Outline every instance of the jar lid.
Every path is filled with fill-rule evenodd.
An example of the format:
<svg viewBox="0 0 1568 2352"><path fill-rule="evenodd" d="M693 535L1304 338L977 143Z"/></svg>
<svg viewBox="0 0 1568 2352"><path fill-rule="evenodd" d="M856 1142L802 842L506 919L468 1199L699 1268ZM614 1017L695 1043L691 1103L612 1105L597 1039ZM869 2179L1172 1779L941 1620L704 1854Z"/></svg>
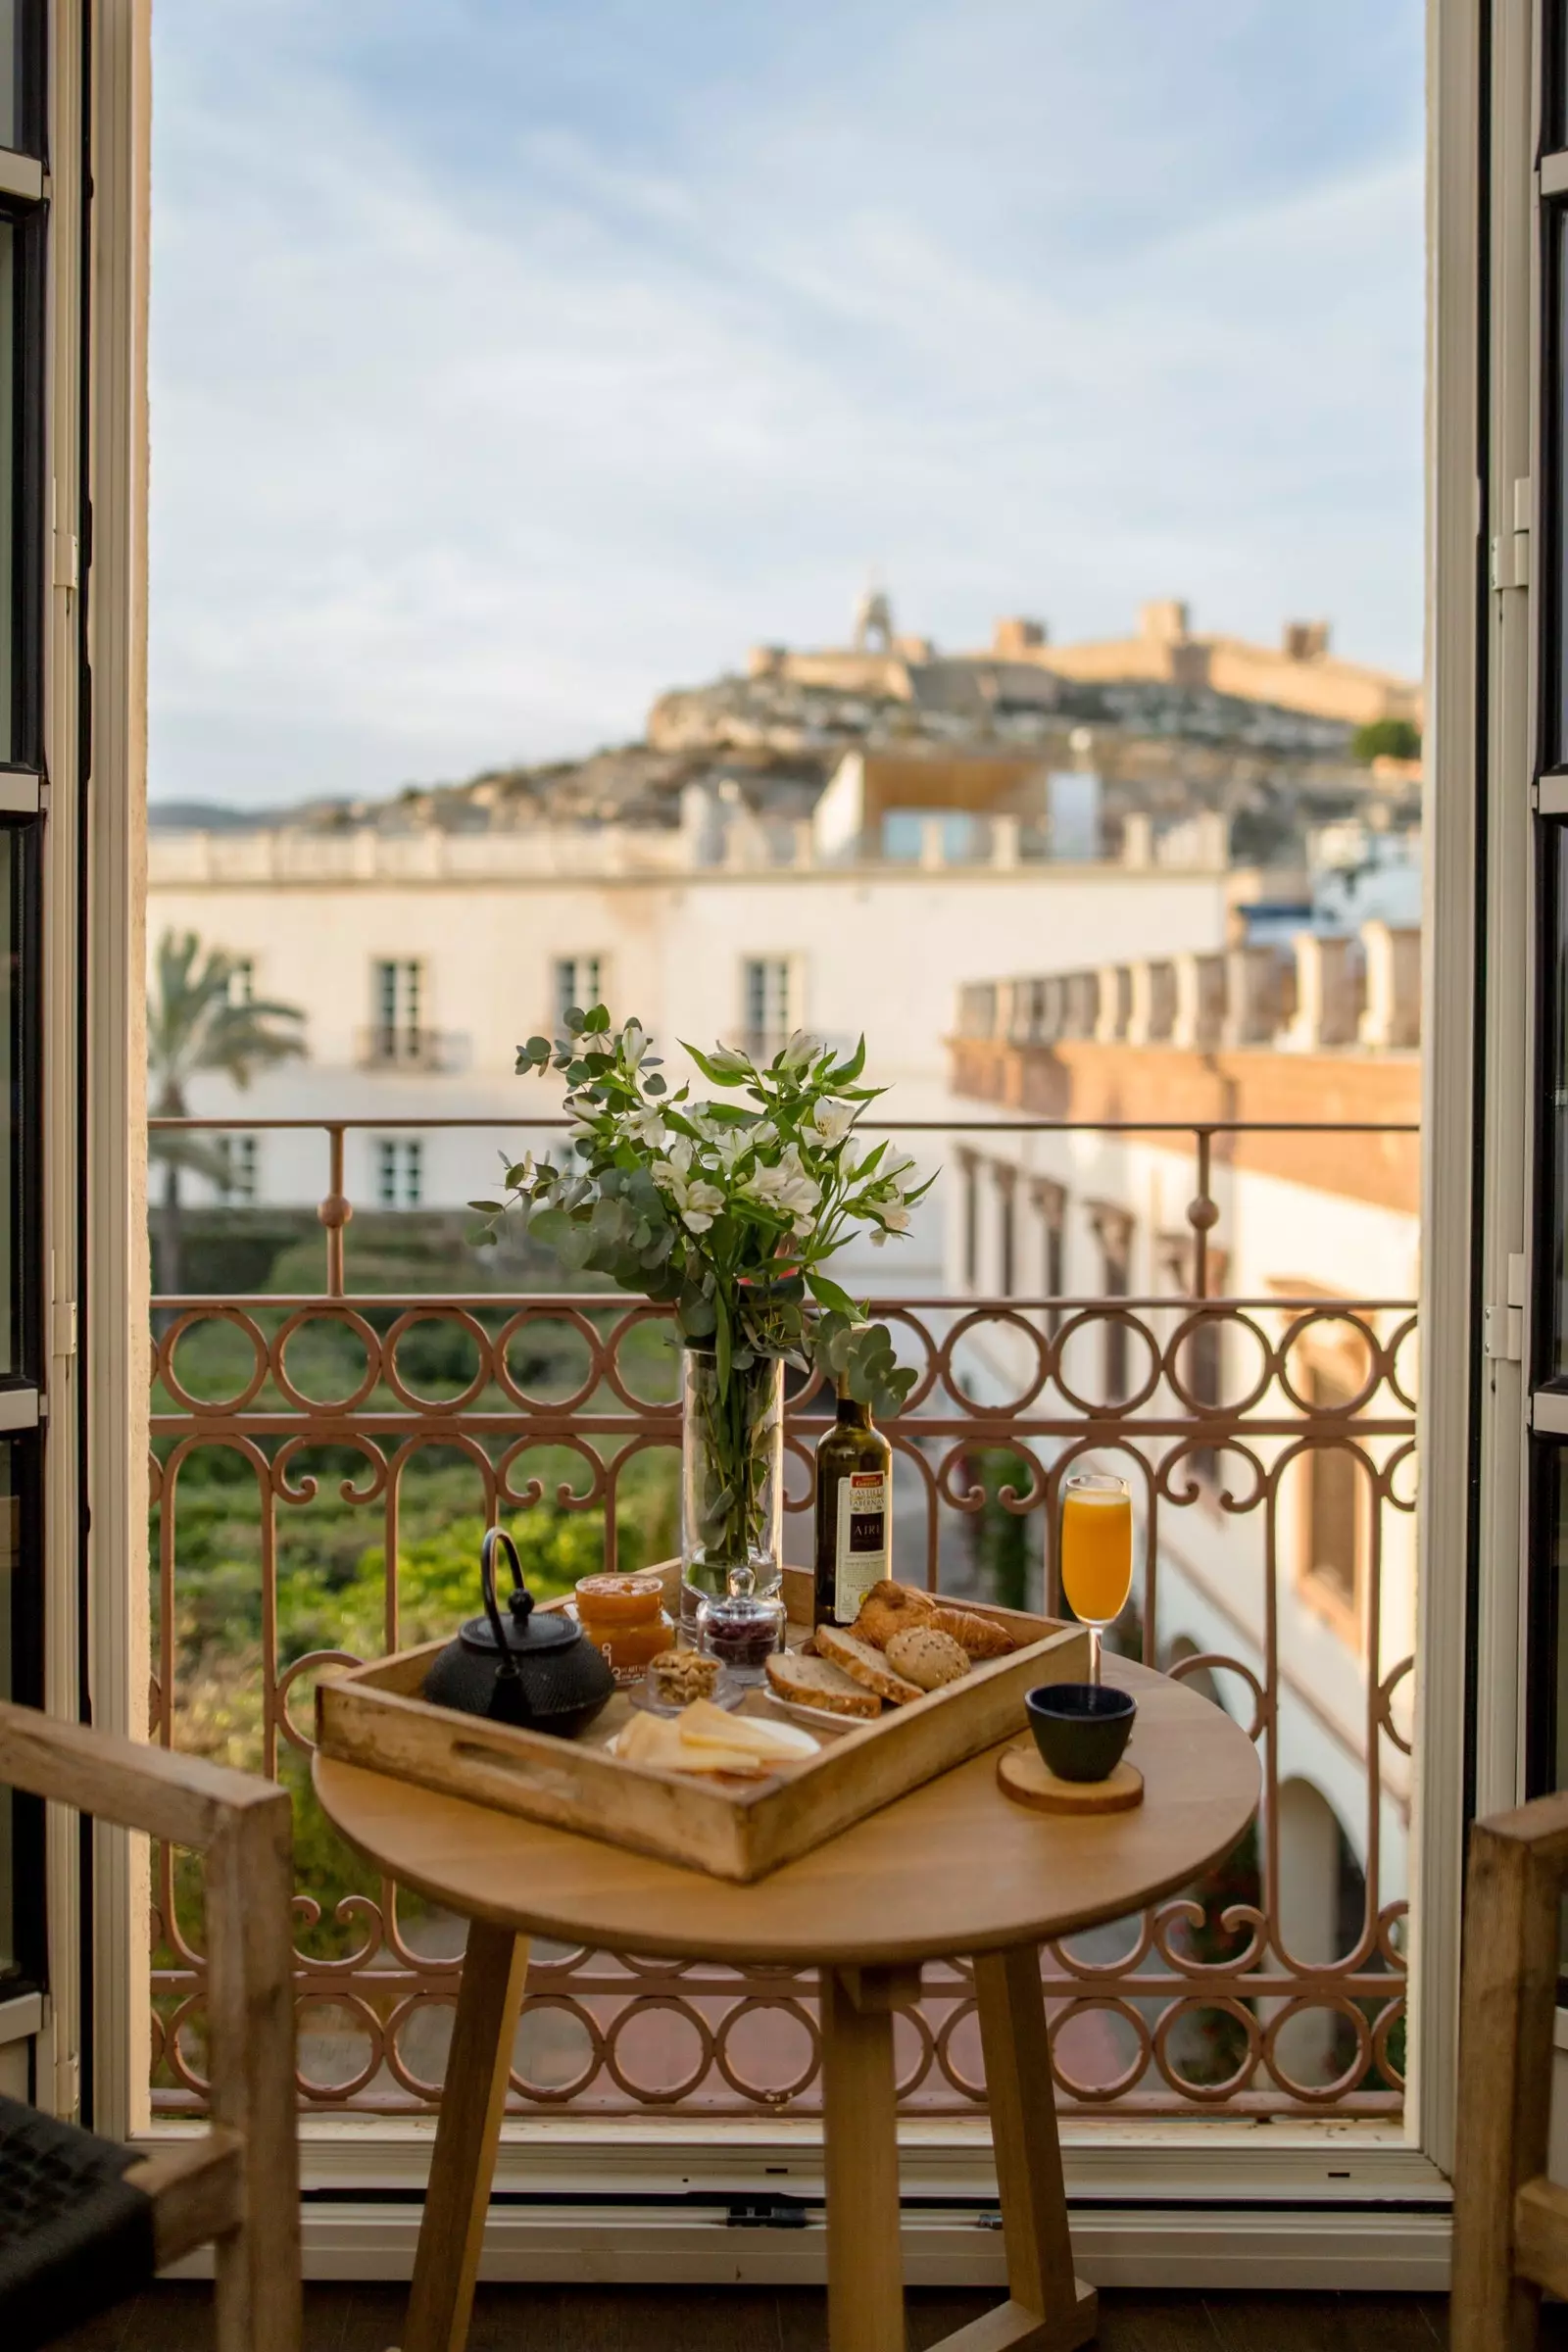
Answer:
<svg viewBox="0 0 1568 2352"><path fill-rule="evenodd" d="M727 1627L777 1625L784 1618L785 1610L782 1596L757 1594L755 1570L743 1563L728 1570L728 1595L709 1596L699 1608L699 1624L717 1624Z"/></svg>
<svg viewBox="0 0 1568 2352"><path fill-rule="evenodd" d="M577 1596L606 1600L662 1597L663 1582L662 1575L655 1570L634 1573L595 1572L577 1581L574 1590Z"/></svg>
<svg viewBox="0 0 1568 2352"><path fill-rule="evenodd" d="M577 1616L603 1630L640 1626L659 1620L665 1587L658 1570L624 1574L601 1571L578 1580L573 1592Z"/></svg>

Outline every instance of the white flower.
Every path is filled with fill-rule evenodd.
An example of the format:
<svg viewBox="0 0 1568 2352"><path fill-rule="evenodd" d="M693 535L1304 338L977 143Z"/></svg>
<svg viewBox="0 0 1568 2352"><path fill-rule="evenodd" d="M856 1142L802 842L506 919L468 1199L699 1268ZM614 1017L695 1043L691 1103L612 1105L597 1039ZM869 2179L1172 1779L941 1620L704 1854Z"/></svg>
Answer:
<svg viewBox="0 0 1568 2352"><path fill-rule="evenodd" d="M657 1107L648 1106L628 1115L624 1121L623 1132L629 1138L657 1150L665 1143L666 1130L662 1112Z"/></svg>
<svg viewBox="0 0 1568 2352"><path fill-rule="evenodd" d="M690 1171L695 1153L695 1147L691 1138L679 1133L669 1149L668 1163L678 1173L683 1176Z"/></svg>
<svg viewBox="0 0 1568 2352"><path fill-rule="evenodd" d="M797 1232L806 1230L821 1199L821 1188L801 1162L798 1147L791 1145L776 1164L760 1166L756 1170L744 1189L756 1200L790 1216Z"/></svg>
<svg viewBox="0 0 1568 2352"><path fill-rule="evenodd" d="M710 1147L720 1167L727 1172L732 1171L742 1155L754 1147L755 1131L743 1126L716 1126L710 1137Z"/></svg>
<svg viewBox="0 0 1568 2352"><path fill-rule="evenodd" d="M780 1056L781 1067L790 1070L808 1067L824 1050L823 1041L818 1040L803 1029L797 1027L787 1042Z"/></svg>
<svg viewBox="0 0 1568 2352"><path fill-rule="evenodd" d="M906 1156L882 1165L879 1182L885 1185L897 1186L905 1176L913 1172L915 1168L915 1160Z"/></svg>
<svg viewBox="0 0 1568 2352"><path fill-rule="evenodd" d="M810 1114L810 1124L823 1142L830 1146L839 1143L850 1130L856 1115L856 1105L824 1098L815 1103Z"/></svg>
<svg viewBox="0 0 1568 2352"><path fill-rule="evenodd" d="M910 1211L902 1200L873 1204L874 1212L881 1222L881 1231L872 1237L874 1242L882 1241L888 1233L901 1234L908 1230L911 1223Z"/></svg>
<svg viewBox="0 0 1568 2352"><path fill-rule="evenodd" d="M627 1066L634 1069L639 1066L648 1050L650 1041L639 1020L629 1020L621 1034L620 1047L621 1056Z"/></svg>
<svg viewBox="0 0 1568 2352"><path fill-rule="evenodd" d="M725 1196L719 1188L701 1179L688 1179L675 1172L670 1188L683 1221L691 1233L699 1234L710 1228L715 1215L725 1206Z"/></svg>
<svg viewBox="0 0 1568 2352"><path fill-rule="evenodd" d="M602 1105L585 1094L572 1092L565 1099L564 1107L568 1116L586 1124L593 1124L602 1116Z"/></svg>

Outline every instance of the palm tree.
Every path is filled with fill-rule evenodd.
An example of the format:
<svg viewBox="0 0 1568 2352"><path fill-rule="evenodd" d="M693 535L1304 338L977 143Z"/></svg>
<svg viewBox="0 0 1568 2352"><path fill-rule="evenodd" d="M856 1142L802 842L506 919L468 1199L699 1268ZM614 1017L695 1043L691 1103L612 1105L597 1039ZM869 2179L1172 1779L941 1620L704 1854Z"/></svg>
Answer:
<svg viewBox="0 0 1568 2352"><path fill-rule="evenodd" d="M232 989L238 960L220 947L205 950L195 933L168 930L159 942L155 985L148 1002L149 1083L154 1116L172 1118L189 1116L186 1088L197 1073L220 1070L244 1090L257 1070L305 1053L302 1009L289 1004L235 1000ZM227 1173L227 1160L216 1143L198 1134L154 1130L149 1152L164 1163L163 1196L158 1223L160 1291L175 1295L181 1287L179 1173L183 1167L220 1184Z"/></svg>

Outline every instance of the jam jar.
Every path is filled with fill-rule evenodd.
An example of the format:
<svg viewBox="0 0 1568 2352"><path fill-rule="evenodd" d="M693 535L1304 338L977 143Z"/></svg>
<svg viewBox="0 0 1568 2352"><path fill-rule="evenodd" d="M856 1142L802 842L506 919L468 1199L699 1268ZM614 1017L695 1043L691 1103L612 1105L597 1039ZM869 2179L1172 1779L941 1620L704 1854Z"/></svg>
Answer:
<svg viewBox="0 0 1568 2352"><path fill-rule="evenodd" d="M627 1688L642 1683L649 1661L674 1642L676 1629L662 1606L663 1581L658 1570L631 1574L600 1572L577 1581L574 1593L575 1609L583 1631L600 1650L618 1687Z"/></svg>
<svg viewBox="0 0 1568 2352"><path fill-rule="evenodd" d="M697 1638L699 1648L717 1660L725 1675L735 1684L757 1685L764 1681L767 1659L785 1645L785 1607L781 1596L758 1594L754 1570L744 1563L729 1570L727 1594L705 1599L698 1614Z"/></svg>

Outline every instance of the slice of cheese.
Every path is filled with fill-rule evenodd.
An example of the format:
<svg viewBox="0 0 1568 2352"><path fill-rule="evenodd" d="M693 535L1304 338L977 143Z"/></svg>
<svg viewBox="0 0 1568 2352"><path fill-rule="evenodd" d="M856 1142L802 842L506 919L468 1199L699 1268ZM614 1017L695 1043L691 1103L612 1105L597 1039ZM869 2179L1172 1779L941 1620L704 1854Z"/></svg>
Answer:
<svg viewBox="0 0 1568 2352"><path fill-rule="evenodd" d="M623 1761L667 1769L680 1767L682 1743L673 1721L657 1717L639 1709L631 1713L613 1742L615 1755Z"/></svg>
<svg viewBox="0 0 1568 2352"><path fill-rule="evenodd" d="M613 1750L618 1759L648 1768L691 1774L720 1774L753 1778L770 1768L753 1747L691 1744L682 1738L678 1719L662 1718L640 1710L633 1712L613 1741Z"/></svg>
<svg viewBox="0 0 1568 2352"><path fill-rule="evenodd" d="M683 1742L693 1748L745 1755L767 1761L795 1760L817 1752L818 1743L809 1734L797 1727L755 1716L730 1714L707 1701L695 1701L676 1719Z"/></svg>

